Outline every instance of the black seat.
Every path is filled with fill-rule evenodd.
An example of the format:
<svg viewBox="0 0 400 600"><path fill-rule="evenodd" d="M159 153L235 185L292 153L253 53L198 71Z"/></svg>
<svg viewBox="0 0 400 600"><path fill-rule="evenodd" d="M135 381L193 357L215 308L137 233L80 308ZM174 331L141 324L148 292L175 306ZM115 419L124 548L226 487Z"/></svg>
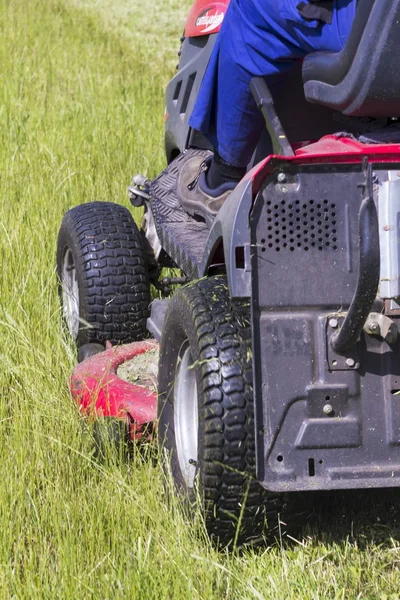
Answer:
<svg viewBox="0 0 400 600"><path fill-rule="evenodd" d="M348 40L343 50L339 53L319 52L308 56L303 63L303 78L306 99L311 102L321 104L351 116L363 117L400 117L400 0L359 0L354 23Z"/></svg>

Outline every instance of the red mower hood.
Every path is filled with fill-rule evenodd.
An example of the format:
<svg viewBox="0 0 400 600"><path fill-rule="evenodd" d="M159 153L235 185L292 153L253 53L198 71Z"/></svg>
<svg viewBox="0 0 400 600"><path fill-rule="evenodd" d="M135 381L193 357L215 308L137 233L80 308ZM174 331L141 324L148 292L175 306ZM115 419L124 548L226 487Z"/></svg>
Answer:
<svg viewBox="0 0 400 600"><path fill-rule="evenodd" d="M223 20L230 0L220 0L216 2L205 0L195 0L195 1L190 11L186 24L184 33L185 37L195 37L217 33L220 29Z"/></svg>

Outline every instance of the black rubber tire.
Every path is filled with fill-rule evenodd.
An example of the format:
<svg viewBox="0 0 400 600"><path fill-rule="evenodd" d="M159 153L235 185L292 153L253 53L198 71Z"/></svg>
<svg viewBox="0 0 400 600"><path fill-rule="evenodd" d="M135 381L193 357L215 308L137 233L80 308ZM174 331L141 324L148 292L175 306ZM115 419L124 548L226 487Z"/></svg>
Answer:
<svg viewBox="0 0 400 600"><path fill-rule="evenodd" d="M89 358L99 353L103 352L106 349L103 345L95 343L91 343L81 346L78 350L78 364Z"/></svg>
<svg viewBox="0 0 400 600"><path fill-rule="evenodd" d="M74 207L65 214L59 231L57 253L57 267L60 284L59 289L62 304L62 268L65 252L70 248L73 258L79 294L79 311L80 325L76 341L78 348L89 343L98 343L103 345L109 340L113 345L138 341L147 336L146 321L149 315L150 287L140 232L129 211L120 205L107 202L92 202Z"/></svg>
<svg viewBox="0 0 400 600"><path fill-rule="evenodd" d="M160 351L159 374L158 429L159 441L163 446L177 490L192 503L199 497L203 500L204 520L209 535L221 544L238 543L262 536L271 539L281 535L284 528L279 522L296 524L293 530L298 528L306 515L304 500L297 494L291 496L266 492L255 479L255 444L250 315L249 303L231 301L225 276L218 276L198 281L179 289L171 299L165 318ZM174 380L181 349L188 340L195 370L198 394L198 451L194 489L188 488L182 475L177 454L174 426Z"/></svg>

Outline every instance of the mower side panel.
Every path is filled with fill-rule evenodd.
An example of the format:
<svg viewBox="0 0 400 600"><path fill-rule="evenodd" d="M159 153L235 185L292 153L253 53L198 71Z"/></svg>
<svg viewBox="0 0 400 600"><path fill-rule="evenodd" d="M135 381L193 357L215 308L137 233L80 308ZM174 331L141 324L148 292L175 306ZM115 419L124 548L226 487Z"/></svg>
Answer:
<svg viewBox="0 0 400 600"><path fill-rule="evenodd" d="M346 356L334 355L329 342L350 304L357 284L359 258L358 217L365 180L361 165L323 165L297 166L282 162L278 172L286 174L286 182L278 181L277 172L272 173L257 196L251 217L254 383L256 418L258 479L268 490L290 491L400 486L400 396L395 394L400 388L400 342L390 345L378 338L363 334L355 348Z"/></svg>
<svg viewBox="0 0 400 600"><path fill-rule="evenodd" d="M339 165L334 167L322 166L285 168L286 181L279 184L276 171L267 183L262 194L257 197L251 221L252 230L256 224L256 236L251 243L256 245L253 260L257 275L254 279L261 308L327 307L339 309L350 304L354 292L358 269L358 212L362 195L362 188L365 178L360 166Z"/></svg>
<svg viewBox="0 0 400 600"><path fill-rule="evenodd" d="M166 92L166 108L165 141L166 153L168 164L189 145L190 129L188 122L190 116L216 40L216 34L185 38L182 44L179 71L169 83ZM193 140L192 138L190 145L204 149L210 149L210 145L198 132Z"/></svg>
<svg viewBox="0 0 400 600"><path fill-rule="evenodd" d="M225 202L215 219L209 234L204 252L200 275L204 276L208 274L210 267L217 265L215 250L222 245L223 251L224 265L226 270L231 298L251 298L251 252L248 222L253 199L252 180L248 179L241 182L230 195L229 202Z"/></svg>

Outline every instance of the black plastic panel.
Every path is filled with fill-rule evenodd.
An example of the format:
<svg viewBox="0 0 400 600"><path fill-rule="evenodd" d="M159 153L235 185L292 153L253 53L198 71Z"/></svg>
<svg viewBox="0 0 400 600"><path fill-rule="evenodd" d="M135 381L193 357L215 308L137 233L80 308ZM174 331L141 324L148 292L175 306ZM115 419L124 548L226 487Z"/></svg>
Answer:
<svg viewBox="0 0 400 600"><path fill-rule="evenodd" d="M332 366L332 356L328 351L330 338L352 299L358 276L358 213L361 201L363 177L360 166L301 167L296 171L280 164L279 170L272 175L257 198L251 219L252 264L254 387L256 412L258 477L267 490L288 491L400 486L400 341L392 347L382 340L363 334L350 356L341 357L340 371ZM286 183L278 183L278 172L286 173ZM310 231L322 238L311 237Z"/></svg>
<svg viewBox="0 0 400 600"><path fill-rule="evenodd" d="M322 306L339 308L350 303L354 292L358 263L358 212L361 200L364 177L359 166L354 172L348 167L310 167L296 173L291 172L289 168L285 169L286 183L279 184L276 173L269 181L257 198L252 217L253 277L256 299L256 307L289 307Z"/></svg>
<svg viewBox="0 0 400 600"><path fill-rule="evenodd" d="M209 36L203 36L192 38L187 38L183 41L179 65L179 71L169 83L166 92L166 110L168 114L168 118L166 122L165 137L167 161L171 161L179 151L183 151L188 145L188 140L190 132L188 121L192 112L205 71L217 36L214 34ZM195 143L189 144L201 148L208 147L206 140L199 134Z"/></svg>

